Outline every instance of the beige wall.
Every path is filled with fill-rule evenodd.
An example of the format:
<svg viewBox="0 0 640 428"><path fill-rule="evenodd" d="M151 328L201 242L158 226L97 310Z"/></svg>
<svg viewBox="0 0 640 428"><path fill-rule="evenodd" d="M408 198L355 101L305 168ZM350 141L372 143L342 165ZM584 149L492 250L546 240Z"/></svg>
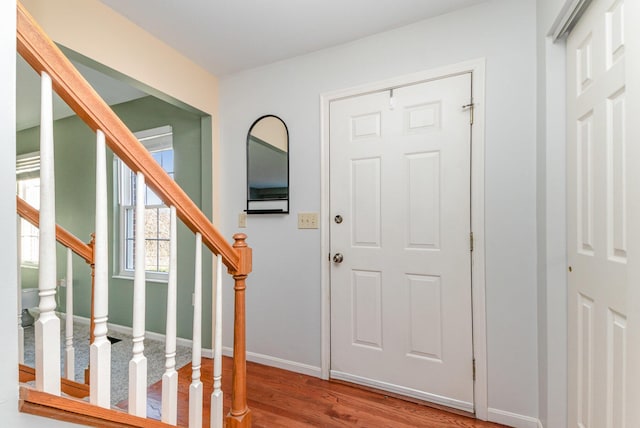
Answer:
<svg viewBox="0 0 640 428"><path fill-rule="evenodd" d="M97 0L23 0L22 3L55 42L127 76L147 88L163 93L172 99L185 104L212 116L213 156L213 189L214 195L218 194L217 183L218 168L216 164L218 148L218 78L207 71L177 51L134 24ZM215 195L213 196L214 218L219 216Z"/></svg>

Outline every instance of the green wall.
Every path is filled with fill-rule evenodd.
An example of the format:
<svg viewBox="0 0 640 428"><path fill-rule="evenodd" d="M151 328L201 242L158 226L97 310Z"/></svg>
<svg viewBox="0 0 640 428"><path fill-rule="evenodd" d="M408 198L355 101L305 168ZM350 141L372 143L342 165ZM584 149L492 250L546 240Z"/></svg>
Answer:
<svg viewBox="0 0 640 428"><path fill-rule="evenodd" d="M175 180L198 206L205 206L204 212L211 219L211 134L203 131L211 119L181 109L150 96L115 106L114 110L127 126L134 132L166 125L172 125L175 163ZM55 121L54 126L56 188L56 222L87 243L94 229L95 217L95 134L76 116ZM194 275L195 236L178 220L178 336L190 339L192 334L192 299ZM109 322L131 327L132 313L133 280L109 277ZM165 323L167 283L147 282L146 293L146 330L164 334ZM91 278L89 266L75 255L74 260L74 314L85 317L90 317ZM116 273L117 249L117 211L113 203L115 192L113 185L113 155L109 150L107 156L109 206L114 207L109 213L109 231L110 273ZM203 346L211 348L211 255L205 247L203 254ZM39 150L39 127L18 132L16 149L19 154ZM23 287L37 287L37 269L22 268ZM59 245L58 256L58 278L65 278L66 252ZM65 311L65 289L61 288L59 298L59 310Z"/></svg>

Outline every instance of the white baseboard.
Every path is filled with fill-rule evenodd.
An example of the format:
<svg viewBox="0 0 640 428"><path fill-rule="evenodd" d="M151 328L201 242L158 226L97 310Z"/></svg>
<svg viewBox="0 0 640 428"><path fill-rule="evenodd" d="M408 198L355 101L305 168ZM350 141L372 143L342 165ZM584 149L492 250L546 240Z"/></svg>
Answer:
<svg viewBox="0 0 640 428"><path fill-rule="evenodd" d="M306 364L283 359L280 358L248 351L246 356L247 360L253 362L294 372L320 378L321 376L321 369L322 368ZM233 356L233 349L229 347L222 347L222 354L231 357Z"/></svg>
<svg viewBox="0 0 640 428"><path fill-rule="evenodd" d="M108 329L112 331L123 333L132 336L132 327L124 326L112 323L108 323ZM154 340L161 341L165 341L165 335L157 332L145 331L145 337ZM193 343L191 339L177 337L176 340L177 345L191 348ZM90 325L90 319L85 317L74 315L74 322L81 324ZM213 358L213 349L201 348L202 356L206 358ZM61 318L65 317L65 313L58 313Z"/></svg>
<svg viewBox="0 0 640 428"><path fill-rule="evenodd" d="M497 409L489 408L488 411L488 421L499 423L516 428L543 428L541 421L533 417L521 415Z"/></svg>

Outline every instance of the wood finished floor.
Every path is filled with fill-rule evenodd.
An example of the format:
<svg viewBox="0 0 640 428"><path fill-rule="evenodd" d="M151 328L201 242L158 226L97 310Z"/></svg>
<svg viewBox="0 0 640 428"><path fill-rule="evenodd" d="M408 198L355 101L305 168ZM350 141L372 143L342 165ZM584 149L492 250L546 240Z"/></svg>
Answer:
<svg viewBox="0 0 640 428"><path fill-rule="evenodd" d="M247 362L248 406L252 409L253 427L285 428L308 427L417 427L431 428L504 427L498 424L484 422L392 397L340 383L332 382L254 363ZM188 426L188 393L191 380L191 364L179 369L178 425ZM212 391L212 359L203 359L202 376L204 390L205 426L209 427L210 396ZM148 410L149 417L160 418L161 381L149 387ZM230 407L231 359L224 357L223 362L223 384L225 415Z"/></svg>

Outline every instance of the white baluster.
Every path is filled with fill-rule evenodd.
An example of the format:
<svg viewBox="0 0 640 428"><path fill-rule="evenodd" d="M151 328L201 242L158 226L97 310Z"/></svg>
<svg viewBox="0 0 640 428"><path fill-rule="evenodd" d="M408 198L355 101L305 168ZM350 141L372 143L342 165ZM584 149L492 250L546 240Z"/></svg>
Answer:
<svg viewBox="0 0 640 428"><path fill-rule="evenodd" d="M22 325L22 292L21 263L22 252L21 247L21 226L22 221L20 216L18 214L16 227L17 231L17 291L18 335L19 364L24 364L24 329Z"/></svg>
<svg viewBox="0 0 640 428"><path fill-rule="evenodd" d="M169 272L167 296L166 330L165 367L166 369L162 379L162 421L169 424L176 425L177 421L177 396L178 374L175 369L177 317L177 248L176 225L176 210L173 205L170 209L170 251Z"/></svg>
<svg viewBox="0 0 640 428"><path fill-rule="evenodd" d="M111 344L107 338L108 300L108 232L107 216L108 214L107 195L106 150L104 133L98 129L96 143L96 219L94 253L95 268L94 287L94 341L90 347L90 403L101 407L110 408L110 402Z"/></svg>
<svg viewBox="0 0 640 428"><path fill-rule="evenodd" d="M146 417L147 407L147 360L144 355L145 317L146 284L145 279L145 239L144 235L145 213L145 179L143 173L137 172L135 219L135 249L134 253L135 261L135 269L133 299L133 357L129 364L129 413L141 417Z"/></svg>
<svg viewBox="0 0 640 428"><path fill-rule="evenodd" d="M36 389L60 396L60 321L55 313L56 305L56 246L55 223L55 189L54 166L53 124L52 109L52 84L51 79L46 73L42 71L40 146L40 154L41 158L40 175L41 182L40 189L39 278L39 292L40 300L39 305L40 315L35 324Z"/></svg>
<svg viewBox="0 0 640 428"><path fill-rule="evenodd" d="M73 254L71 249L67 247L66 285L66 300L65 349L65 377L71 380L75 380L75 353L73 343L73 318L74 314L73 303L73 275L72 258Z"/></svg>
<svg viewBox="0 0 640 428"><path fill-rule="evenodd" d="M203 386L200 379L201 375L201 326L202 322L201 318L202 306L202 237L200 233L196 233L195 271L194 292L193 328L192 371L192 381L189 391L189 428L202 428L203 397Z"/></svg>
<svg viewBox="0 0 640 428"><path fill-rule="evenodd" d="M221 388L222 366L222 255L217 255L215 294L215 318L214 341L214 359L213 382L213 392L211 396L211 422L210 426L213 428L221 428L224 426L223 411L223 392Z"/></svg>

